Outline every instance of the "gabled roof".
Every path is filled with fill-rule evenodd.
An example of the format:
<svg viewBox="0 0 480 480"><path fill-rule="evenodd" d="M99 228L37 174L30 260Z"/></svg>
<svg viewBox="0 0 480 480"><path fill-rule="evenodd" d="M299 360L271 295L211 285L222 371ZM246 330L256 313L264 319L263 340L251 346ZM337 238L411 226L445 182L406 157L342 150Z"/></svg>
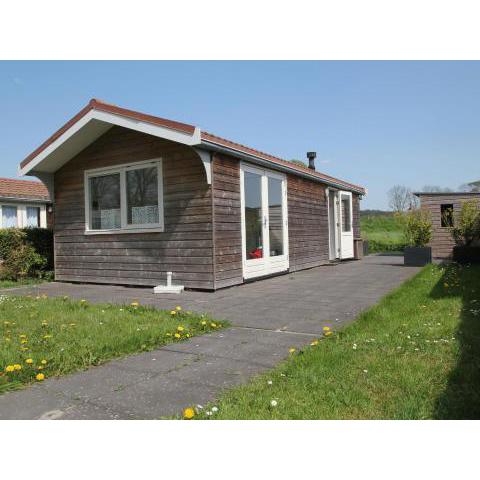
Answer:
<svg viewBox="0 0 480 480"><path fill-rule="evenodd" d="M118 125L188 145L209 150L221 150L234 156L246 158L253 162L259 161L282 170L334 186L362 194L367 193L363 187L341 180L311 169L297 165L277 157L200 130L199 127L154 116L112 105L93 98L84 108L20 163L20 173L24 175L29 173L42 172L53 172L93 141L104 133L113 125Z"/></svg>
<svg viewBox="0 0 480 480"><path fill-rule="evenodd" d="M12 179L6 178L0 178L0 198L3 199L34 200L39 201L37 200L49 201L49 194L47 189L43 183L37 181Z"/></svg>

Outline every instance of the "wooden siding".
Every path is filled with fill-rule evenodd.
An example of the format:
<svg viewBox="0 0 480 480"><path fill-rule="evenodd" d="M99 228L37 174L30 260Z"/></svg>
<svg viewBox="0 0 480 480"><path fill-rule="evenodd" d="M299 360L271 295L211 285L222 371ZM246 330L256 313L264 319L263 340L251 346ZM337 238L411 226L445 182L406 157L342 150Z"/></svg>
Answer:
<svg viewBox="0 0 480 480"><path fill-rule="evenodd" d="M352 196L352 219L354 238L361 238L360 221L360 196L357 194L353 193Z"/></svg>
<svg viewBox="0 0 480 480"><path fill-rule="evenodd" d="M240 163L237 159L227 156L215 154L213 158L212 167L213 178L212 183L214 256L215 289L243 283L242 252L241 221L240 180Z"/></svg>
<svg viewBox="0 0 480 480"><path fill-rule="evenodd" d="M453 247L455 244L451 236L449 229L441 226L441 204L453 204L454 216L458 215L464 202L471 200L475 200L480 203L480 194L476 195L450 195L446 193L441 195L420 195L421 208L429 210L431 214L432 226L432 239L429 245L432 247L432 256L436 258L447 258L451 256Z"/></svg>
<svg viewBox="0 0 480 480"><path fill-rule="evenodd" d="M295 271L328 263L329 255L328 211L325 190L325 185L295 176L287 175L287 184L289 243L289 255L290 271Z"/></svg>
<svg viewBox="0 0 480 480"><path fill-rule="evenodd" d="M118 127L113 127L59 170L55 175L55 258L56 280L152 286L166 283L166 271L173 271L173 282L190 288L214 289L211 188L207 183L202 162L192 149L169 141ZM85 235L84 178L85 170L150 159L163 157L165 231L158 233L146 233Z"/></svg>

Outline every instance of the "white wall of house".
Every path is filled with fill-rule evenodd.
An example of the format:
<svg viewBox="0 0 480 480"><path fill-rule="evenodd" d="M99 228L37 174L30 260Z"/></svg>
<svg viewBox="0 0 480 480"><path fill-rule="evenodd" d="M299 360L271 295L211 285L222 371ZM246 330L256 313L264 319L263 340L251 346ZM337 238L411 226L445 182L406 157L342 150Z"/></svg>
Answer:
<svg viewBox="0 0 480 480"><path fill-rule="evenodd" d="M6 201L0 200L0 228L19 227L17 228L36 227L47 228L47 219L46 204L19 202L4 200Z"/></svg>

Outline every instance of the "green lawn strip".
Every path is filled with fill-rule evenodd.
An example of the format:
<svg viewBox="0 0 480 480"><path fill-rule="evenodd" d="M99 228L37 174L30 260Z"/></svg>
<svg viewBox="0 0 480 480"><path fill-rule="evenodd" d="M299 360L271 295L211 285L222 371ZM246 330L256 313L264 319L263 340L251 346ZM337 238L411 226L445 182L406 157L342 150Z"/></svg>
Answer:
<svg viewBox="0 0 480 480"><path fill-rule="evenodd" d="M19 280L13 281L15 280L0 280L0 289L7 288L12 288L26 286L31 285L35 285L43 283L47 281L47 280L35 278L27 278L25 279Z"/></svg>
<svg viewBox="0 0 480 480"><path fill-rule="evenodd" d="M80 301L71 300L67 297L62 298L3 296L0 299L0 393L10 390L35 381L38 374L43 374L45 378L69 373L102 363L111 359L138 352L151 350L166 344L179 341L223 327L227 323L215 321L206 316L181 310L164 311L136 304L125 306L106 304L90 304L84 300ZM13 365L18 366L11 372Z"/></svg>
<svg viewBox="0 0 480 480"><path fill-rule="evenodd" d="M375 215L362 215L360 220L361 224L361 232L364 239L369 241L369 253L386 252L392 252L403 251L405 246L405 241L402 226L398 218L393 214Z"/></svg>
<svg viewBox="0 0 480 480"><path fill-rule="evenodd" d="M441 418L480 418L480 267L430 266L423 269L419 274L385 297L375 306L360 315L356 322L318 343L294 354L275 369L254 379L250 383L225 392L215 404L219 411L210 415L212 404L200 410L194 418L237 419L418 419Z"/></svg>

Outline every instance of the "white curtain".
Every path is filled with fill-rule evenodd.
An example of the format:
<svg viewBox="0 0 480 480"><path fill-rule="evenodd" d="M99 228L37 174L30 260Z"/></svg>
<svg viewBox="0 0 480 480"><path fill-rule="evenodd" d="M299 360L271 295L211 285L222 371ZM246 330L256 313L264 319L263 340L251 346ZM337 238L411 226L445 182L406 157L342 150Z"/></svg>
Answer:
<svg viewBox="0 0 480 480"><path fill-rule="evenodd" d="M2 227L5 228L13 227L17 227L17 207L11 206L2 206Z"/></svg>
<svg viewBox="0 0 480 480"><path fill-rule="evenodd" d="M27 227L39 227L40 225L40 208L38 207L27 207L26 212L27 215L26 224Z"/></svg>

